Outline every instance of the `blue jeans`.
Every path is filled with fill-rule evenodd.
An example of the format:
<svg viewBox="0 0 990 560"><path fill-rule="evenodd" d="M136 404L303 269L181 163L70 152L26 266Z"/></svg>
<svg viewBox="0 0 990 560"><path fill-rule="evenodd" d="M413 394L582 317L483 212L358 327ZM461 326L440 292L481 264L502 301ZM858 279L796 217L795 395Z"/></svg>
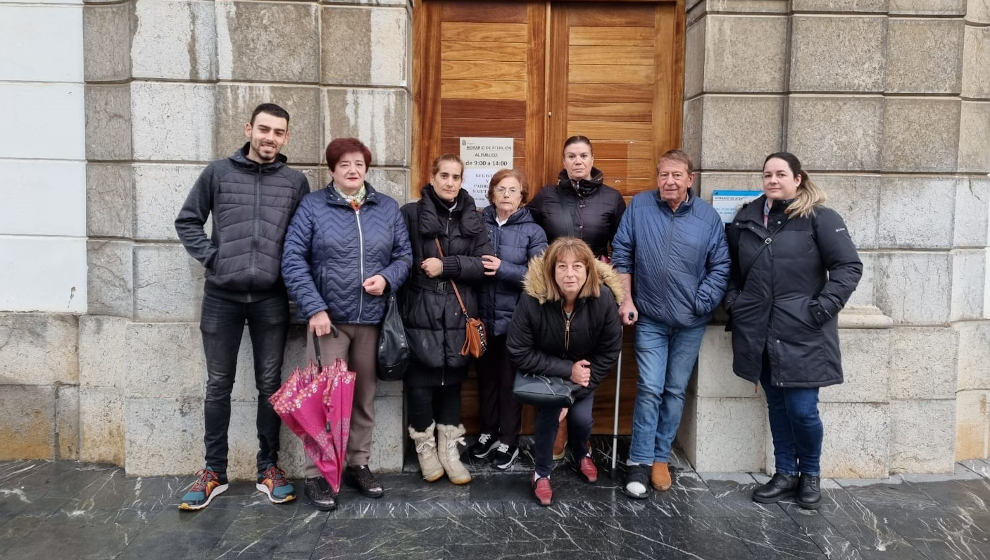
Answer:
<svg viewBox="0 0 990 560"><path fill-rule="evenodd" d="M228 430L231 412L231 393L234 383L238 353L246 321L249 330L254 358L255 381L258 393L256 425L259 443L257 466L259 472L277 462L281 421L268 399L280 387L284 351L289 321L288 303L285 296L277 296L250 303L230 301L208 293L204 295L200 324L208 376L204 403L205 421L204 445L206 449L205 460L207 466L218 472L227 472Z"/></svg>
<svg viewBox="0 0 990 560"><path fill-rule="evenodd" d="M536 417L534 433L534 453L535 471L539 477L545 477L551 474L553 467L553 445L556 438L559 424L560 407L536 407ZM588 453L587 443L591 433L593 421L592 414L595 393L591 393L571 406L565 420L568 426L568 445L576 463Z"/></svg>
<svg viewBox="0 0 990 560"><path fill-rule="evenodd" d="M633 464L651 464L655 462L669 462L672 444L681 419L686 389L698 356L705 326L686 328L673 327L641 316L636 324L635 341L636 356L639 373L633 416L633 427L628 463Z"/></svg>
<svg viewBox="0 0 990 560"><path fill-rule="evenodd" d="M761 382L768 403L769 421L774 446L775 466L776 472L792 475L800 473L817 476L820 474L820 460L823 437L823 427L817 406L819 393L819 388L783 388L771 386L768 368L764 366Z"/></svg>

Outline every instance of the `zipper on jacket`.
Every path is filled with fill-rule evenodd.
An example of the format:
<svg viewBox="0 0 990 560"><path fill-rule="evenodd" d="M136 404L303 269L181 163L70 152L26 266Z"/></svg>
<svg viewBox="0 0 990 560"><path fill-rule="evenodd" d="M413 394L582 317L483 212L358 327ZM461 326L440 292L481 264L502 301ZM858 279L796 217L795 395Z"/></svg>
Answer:
<svg viewBox="0 0 990 560"><path fill-rule="evenodd" d="M355 211L359 241L359 279L361 283L359 285L359 305L357 317L357 322L360 324L363 312L363 298L364 290L362 285L364 280L365 273L364 264L364 249L363 234L360 216L360 208L356 208Z"/></svg>
<svg viewBox="0 0 990 560"><path fill-rule="evenodd" d="M256 266L256 257L258 249L258 240L260 232L260 209L261 203L260 199L261 195L261 183L262 171L259 165L255 180L255 191L253 215L253 228L249 274L249 281L248 286L251 291L254 287L254 282Z"/></svg>
<svg viewBox="0 0 990 560"><path fill-rule="evenodd" d="M564 337L565 351L569 351L569 344L571 329L571 323L573 316L574 312L573 310L569 317L567 313L562 307L562 312L564 316Z"/></svg>
<svg viewBox="0 0 990 560"><path fill-rule="evenodd" d="M663 255L669 256L670 252L670 244L671 240L674 236L675 222L675 215L673 211L670 212L669 228L665 237L664 242ZM667 266L660 266L661 284L663 286L667 285ZM669 290L662 290L663 304L667 304Z"/></svg>
<svg viewBox="0 0 990 560"><path fill-rule="evenodd" d="M771 385L782 386L782 383L779 378L779 372L775 372L773 365L773 356L779 356L779 348L776 346L781 343L773 328L774 310L774 263L772 243L773 240L768 228L768 236L764 239L770 259L770 280L769 284L770 290L769 298L770 304L770 309L768 323L768 331L772 337L770 361Z"/></svg>

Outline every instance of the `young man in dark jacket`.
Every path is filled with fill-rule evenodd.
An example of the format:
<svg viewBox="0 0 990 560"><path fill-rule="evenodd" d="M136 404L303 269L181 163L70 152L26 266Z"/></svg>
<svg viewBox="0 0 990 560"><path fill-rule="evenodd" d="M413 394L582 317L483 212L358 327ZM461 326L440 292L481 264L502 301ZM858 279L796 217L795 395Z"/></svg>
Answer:
<svg viewBox="0 0 990 560"><path fill-rule="evenodd" d="M639 377L633 415L633 430L628 461L629 477L625 490L630 497L645 499L647 472L654 490L665 491L671 487L668 465L671 448L682 414L686 388L696 362L705 328L725 292L731 266L722 221L712 207L689 191L695 176L689 157L681 150L671 150L661 156L658 163L657 190L640 193L634 197L624 214L613 242L613 263L623 279L626 294L619 310L623 324L636 326L635 346Z"/></svg>
<svg viewBox="0 0 990 560"><path fill-rule="evenodd" d="M244 130L249 142L229 157L209 164L196 181L175 221L176 230L187 251L205 267L205 286L201 317L201 329L208 375L204 405L205 425L205 467L183 499L179 509L196 510L206 507L213 498L227 489L227 434L230 418L230 396L234 381L238 351L246 321L252 341L258 397L257 425L260 448L257 458L257 487L272 503L284 503L295 499L294 488L277 465L281 421L268 400L281 384L282 362L289 321L287 294L279 270L286 228L302 196L310 191L305 175L286 166L286 158L279 152L289 139L289 114L280 106L268 103L257 106ZM207 237L203 225L212 214L212 234Z"/></svg>

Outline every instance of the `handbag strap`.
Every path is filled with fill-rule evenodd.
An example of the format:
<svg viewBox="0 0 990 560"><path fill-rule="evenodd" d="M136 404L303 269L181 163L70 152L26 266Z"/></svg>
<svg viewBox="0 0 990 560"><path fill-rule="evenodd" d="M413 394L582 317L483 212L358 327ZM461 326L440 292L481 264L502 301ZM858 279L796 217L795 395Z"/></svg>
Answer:
<svg viewBox="0 0 990 560"><path fill-rule="evenodd" d="M774 240L777 235L787 226L790 220L786 220L780 227L769 233L763 240L763 244L759 248L747 268L743 277L748 280L749 273L759 257L765 249L767 249ZM741 292L745 287L745 280L744 283L740 290Z"/></svg>
<svg viewBox="0 0 990 560"><path fill-rule="evenodd" d="M450 278L450 283L454 291L457 300L459 304L463 314L467 317L468 313L455 282ZM444 254L440 243L438 238L435 238L435 242L439 253L442 259L444 256Z"/></svg>

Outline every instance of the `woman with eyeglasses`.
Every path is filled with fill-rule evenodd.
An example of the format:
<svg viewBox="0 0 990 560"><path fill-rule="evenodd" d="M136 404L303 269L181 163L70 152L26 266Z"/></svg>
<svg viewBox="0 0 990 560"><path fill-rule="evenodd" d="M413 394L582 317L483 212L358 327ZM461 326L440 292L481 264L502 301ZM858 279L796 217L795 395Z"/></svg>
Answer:
<svg viewBox="0 0 990 560"><path fill-rule="evenodd" d="M469 453L476 458L490 460L497 469L507 470L519 456L517 444L521 421L521 405L513 398L512 389L515 373L505 348L507 330L522 290L522 280L526 273L529 260L543 252L547 246L546 234L533 220L529 210L521 206L528 199L528 188L523 174L517 169L503 169L496 172L490 181L488 193L489 206L485 207L482 214L495 254L482 256L485 278L481 290L479 302L480 312L488 334L488 349L484 358L476 362L478 378L481 419L481 434Z"/></svg>

